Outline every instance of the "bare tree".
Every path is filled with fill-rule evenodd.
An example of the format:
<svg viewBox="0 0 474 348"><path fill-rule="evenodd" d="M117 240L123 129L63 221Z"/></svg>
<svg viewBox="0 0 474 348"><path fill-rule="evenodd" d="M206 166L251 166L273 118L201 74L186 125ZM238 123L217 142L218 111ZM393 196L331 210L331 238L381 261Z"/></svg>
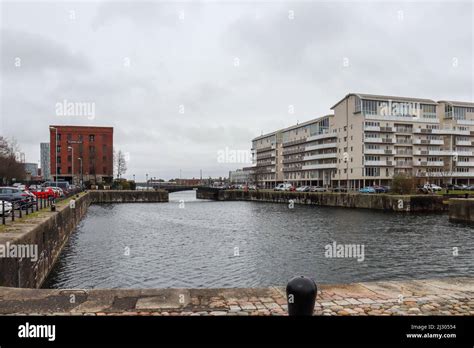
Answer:
<svg viewBox="0 0 474 348"><path fill-rule="evenodd" d="M20 152L19 147L15 139L9 140L4 137L0 136L0 180L2 184L6 184L12 181L12 179L20 180L24 179L26 174L22 163L18 162L16 154Z"/></svg>
<svg viewBox="0 0 474 348"><path fill-rule="evenodd" d="M119 150L116 156L115 160L115 164L117 176L117 178L121 178L122 175L126 173L127 167L127 166L124 153L120 150Z"/></svg>

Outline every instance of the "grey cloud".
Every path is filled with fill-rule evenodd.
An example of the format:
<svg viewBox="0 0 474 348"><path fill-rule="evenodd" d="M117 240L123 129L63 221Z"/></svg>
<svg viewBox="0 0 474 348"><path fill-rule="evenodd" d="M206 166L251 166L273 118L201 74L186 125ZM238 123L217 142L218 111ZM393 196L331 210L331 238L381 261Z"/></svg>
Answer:
<svg viewBox="0 0 474 348"><path fill-rule="evenodd" d="M39 34L2 29L0 34L1 42L1 51L2 59L1 72L4 74L40 74L49 71L59 71L57 70L76 72L87 71L91 68L89 63L84 55L70 51L62 44ZM21 67L15 67L16 58L21 58Z"/></svg>

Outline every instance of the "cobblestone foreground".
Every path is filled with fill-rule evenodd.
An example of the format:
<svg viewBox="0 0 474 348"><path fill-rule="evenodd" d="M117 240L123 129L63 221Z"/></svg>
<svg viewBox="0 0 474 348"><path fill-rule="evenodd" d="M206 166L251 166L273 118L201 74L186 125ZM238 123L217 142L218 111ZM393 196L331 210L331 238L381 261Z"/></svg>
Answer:
<svg viewBox="0 0 474 348"><path fill-rule="evenodd" d="M139 289L61 290L0 288L0 315L92 315L96 316L117 315L193 316L252 316L287 315L287 307L285 289L280 287L233 289ZM404 315L474 315L474 278L445 278L432 280L394 281L357 283L345 285L323 285L319 287L315 315L331 316Z"/></svg>

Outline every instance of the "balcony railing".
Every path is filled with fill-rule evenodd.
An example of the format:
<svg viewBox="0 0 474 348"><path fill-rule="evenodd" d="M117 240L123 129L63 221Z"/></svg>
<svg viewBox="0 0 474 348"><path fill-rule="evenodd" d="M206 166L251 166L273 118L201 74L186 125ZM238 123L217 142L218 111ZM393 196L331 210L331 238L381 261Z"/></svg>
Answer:
<svg viewBox="0 0 474 348"><path fill-rule="evenodd" d="M444 144L444 140L442 139L415 139L414 142L414 144L428 145L442 145Z"/></svg>
<svg viewBox="0 0 474 348"><path fill-rule="evenodd" d="M394 166L393 161L379 160L375 161L365 161L365 165L368 166Z"/></svg>
<svg viewBox="0 0 474 348"><path fill-rule="evenodd" d="M305 151L309 151L322 149L329 148L333 148L337 147L337 143L336 142L332 142L330 143L325 143L321 144L313 145L306 146Z"/></svg>
<svg viewBox="0 0 474 348"><path fill-rule="evenodd" d="M305 165L301 168L304 170L321 169L333 169L337 168L337 163L324 163L322 164L315 164Z"/></svg>
<svg viewBox="0 0 474 348"><path fill-rule="evenodd" d="M308 156L304 156L303 160L305 161L321 159L333 158L337 158L337 153L335 152L331 153L327 153L312 155Z"/></svg>

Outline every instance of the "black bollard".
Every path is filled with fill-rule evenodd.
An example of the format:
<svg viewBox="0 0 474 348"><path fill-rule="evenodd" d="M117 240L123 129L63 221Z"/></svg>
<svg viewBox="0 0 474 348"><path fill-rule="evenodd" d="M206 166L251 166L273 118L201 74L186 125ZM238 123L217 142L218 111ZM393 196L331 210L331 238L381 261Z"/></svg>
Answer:
<svg viewBox="0 0 474 348"><path fill-rule="evenodd" d="M291 279L288 283L286 290L287 295L288 309L288 314L291 316L312 316L314 309L317 293L317 288L316 284L312 279L302 276Z"/></svg>
<svg viewBox="0 0 474 348"><path fill-rule="evenodd" d="M2 200L2 223L4 226L6 222L5 221L5 202L6 201Z"/></svg>

